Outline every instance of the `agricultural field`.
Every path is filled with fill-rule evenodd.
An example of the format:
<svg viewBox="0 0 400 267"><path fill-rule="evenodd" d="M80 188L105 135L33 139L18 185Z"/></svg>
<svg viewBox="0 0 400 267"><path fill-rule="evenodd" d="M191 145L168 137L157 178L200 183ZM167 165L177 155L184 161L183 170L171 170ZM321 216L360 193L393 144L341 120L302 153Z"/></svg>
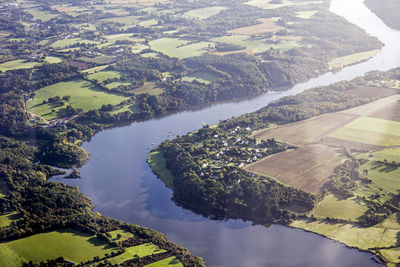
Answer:
<svg viewBox="0 0 400 267"><path fill-rule="evenodd" d="M252 37L253 36L235 34L235 35L224 36L211 39L211 41L225 43L242 46L246 47L247 50L253 53L261 53L266 51L272 48L278 48L284 51L288 50L295 47L299 47L301 44L296 41L283 41L277 44L277 43L268 42L268 40Z"/></svg>
<svg viewBox="0 0 400 267"><path fill-rule="evenodd" d="M386 120L374 118L366 117L361 117L351 122L328 136L338 139L342 139L348 141L356 142L380 146L395 146L400 145L400 122Z"/></svg>
<svg viewBox="0 0 400 267"><path fill-rule="evenodd" d="M98 44L98 42L97 41L81 39L82 38L64 38L66 39L62 39L58 40L51 44L51 48L52 47L56 49L59 49L74 45L79 44L77 43L86 44Z"/></svg>
<svg viewBox="0 0 400 267"><path fill-rule="evenodd" d="M208 84L213 82L217 80L219 78L211 73L204 71L200 71L202 72L197 72L187 75L182 78L183 81L186 81L191 82L195 80L201 83Z"/></svg>
<svg viewBox="0 0 400 267"><path fill-rule="evenodd" d="M112 264L120 264L135 257L135 256L142 257L148 256L150 255L162 253L167 251L161 249L155 245L154 244L146 243L148 244L137 245L139 246L130 247L126 248L125 252L122 254L109 259L107 260Z"/></svg>
<svg viewBox="0 0 400 267"><path fill-rule="evenodd" d="M132 36L134 35L130 33L126 34L125 33L123 34L118 34L106 35L105 37L108 41L110 43L114 43L117 41L122 41L126 40L136 42L143 42L144 40L144 38L139 38Z"/></svg>
<svg viewBox="0 0 400 267"><path fill-rule="evenodd" d="M8 256L6 260L10 261L10 259L17 261L21 259L28 263L31 260L36 263L50 259L54 259L61 256L71 261L79 263L85 261L92 260L94 256L104 257L104 255L119 251L117 248L113 247L93 236L71 229L62 230L37 234L6 243L2 243L0 246L0 253Z"/></svg>
<svg viewBox="0 0 400 267"><path fill-rule="evenodd" d="M374 50L358 53L353 54L337 58L333 60L328 63L330 69L334 70L335 69L339 69L345 66L352 65L360 62L365 61L377 55L380 51L380 49L375 49L377 50Z"/></svg>
<svg viewBox="0 0 400 267"><path fill-rule="evenodd" d="M301 220L295 220L290 226L308 231L314 232L345 244L351 247L357 247L364 250L367 250L371 248L375 248L396 246L398 243L397 237L400 231L399 229L392 229L380 227L369 227L365 228L350 224L341 224L322 222L318 221L312 222Z"/></svg>
<svg viewBox="0 0 400 267"><path fill-rule="evenodd" d="M267 33L276 32L281 30L285 30L287 28L277 25L276 22L279 18L265 18L263 19L258 19L259 24L254 25L245 27L238 28L230 31L229 32L233 34L246 35L251 35L256 34Z"/></svg>
<svg viewBox="0 0 400 267"><path fill-rule="evenodd" d="M252 0L245 3L246 4L260 8L265 9L275 9L284 7L297 6L305 6L315 4L320 4L323 2L321 1L302 1L304 2L299 1L283 0L278 3L273 3L277 1L269 0Z"/></svg>
<svg viewBox="0 0 400 267"><path fill-rule="evenodd" d="M399 102L395 102L390 105L387 106L370 115L370 117L382 119L387 120L400 122L400 104Z"/></svg>
<svg viewBox="0 0 400 267"><path fill-rule="evenodd" d="M185 13L184 12L184 17L190 18L201 19L203 20L216 15L219 14L222 10L226 10L228 8L221 6L214 6L212 7L208 7L192 10Z"/></svg>
<svg viewBox="0 0 400 267"><path fill-rule="evenodd" d="M210 45L213 46L213 44L209 42L201 42L192 44L185 40L174 38L162 38L150 42L149 44L153 50L162 53L171 57L175 57L181 59L195 56L199 56L207 52Z"/></svg>
<svg viewBox="0 0 400 267"><path fill-rule="evenodd" d="M27 12L33 16L36 20L39 20L43 22L46 22L50 20L59 16L57 13L54 13L46 10L34 9L28 9Z"/></svg>
<svg viewBox="0 0 400 267"><path fill-rule="evenodd" d="M346 199L336 196L332 194L328 194L322 201L318 203L314 210L312 214L313 215L318 218L324 218L329 217L339 219L349 220L353 221L357 221L358 218L365 214L368 208L364 202L360 199L356 197L353 197Z"/></svg>
<svg viewBox="0 0 400 267"><path fill-rule="evenodd" d="M120 86L128 86L132 84L128 82L111 82L113 83L106 84L105 87L111 90L116 88Z"/></svg>
<svg viewBox="0 0 400 267"><path fill-rule="evenodd" d="M302 11L296 12L296 17L303 19L309 19L317 13L317 11L313 10L311 11Z"/></svg>
<svg viewBox="0 0 400 267"><path fill-rule="evenodd" d="M105 66L100 66L88 69L81 71L81 73L85 73L89 75L90 75L103 70L109 67L111 65L103 65Z"/></svg>
<svg viewBox="0 0 400 267"><path fill-rule="evenodd" d="M89 79L93 81L98 81L96 82L101 83L109 79L115 78L120 79L123 74L117 71L110 71L104 70L92 74L88 76L88 80Z"/></svg>
<svg viewBox="0 0 400 267"><path fill-rule="evenodd" d="M93 109L99 109L104 104L111 104L116 105L128 98L126 97L109 93L101 90L93 84L87 81L77 79L79 80L72 80L65 82L61 82L38 90L33 100L28 102L27 103L28 110L31 112L44 117L47 119L53 119L58 118L60 111L65 108L65 105L57 107L52 107L50 103L43 104L43 101L47 101L51 97L60 96L58 97L70 96L71 98L66 102L74 108L81 108L84 112Z"/></svg>
<svg viewBox="0 0 400 267"><path fill-rule="evenodd" d="M134 235L131 233L124 230L115 230L107 233L111 235L111 240L114 242L121 242L129 239L130 238L134 238Z"/></svg>
<svg viewBox="0 0 400 267"><path fill-rule="evenodd" d="M183 264L175 257L171 257L164 259L148 265L144 265L147 267L159 267L168 266L183 267Z"/></svg>
<svg viewBox="0 0 400 267"><path fill-rule="evenodd" d="M0 71L5 72L11 70L24 69L28 69L47 63L51 64L58 63L62 61L60 58L54 57L45 57L44 62L40 62L32 61L34 62L23 60L24 59L11 61L0 64Z"/></svg>
<svg viewBox="0 0 400 267"><path fill-rule="evenodd" d="M261 130L254 133L253 136L258 140L265 140L273 138L283 142L295 145L305 145L320 142L323 138L337 129L341 128L349 122L353 121L356 117L352 115L337 113L333 113L331 114L326 114L302 121L288 124L269 129Z"/></svg>
<svg viewBox="0 0 400 267"><path fill-rule="evenodd" d="M320 193L322 187L334 173L335 167L341 164L343 160L340 154L336 149L320 145L310 145L272 155L253 164L249 165L246 169L250 171L266 177L271 177L283 183L303 190L307 192L316 193Z"/></svg>

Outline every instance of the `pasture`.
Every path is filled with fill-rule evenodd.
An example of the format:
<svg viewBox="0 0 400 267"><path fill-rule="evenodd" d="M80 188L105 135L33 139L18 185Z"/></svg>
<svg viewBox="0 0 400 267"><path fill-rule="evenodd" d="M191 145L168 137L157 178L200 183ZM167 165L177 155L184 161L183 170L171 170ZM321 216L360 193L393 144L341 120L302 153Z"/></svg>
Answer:
<svg viewBox="0 0 400 267"><path fill-rule="evenodd" d="M199 71L201 72L196 72L185 76L181 79L184 81L191 82L195 80L201 83L208 84L213 82L217 80L218 78L218 77L211 73L204 71Z"/></svg>
<svg viewBox="0 0 400 267"><path fill-rule="evenodd" d="M126 248L125 252L119 255L109 259L107 260L112 264L120 264L135 257L135 256L142 257L149 256L149 255L162 253L167 251L161 249L157 246L153 244L148 243L140 245Z"/></svg>
<svg viewBox="0 0 400 267"><path fill-rule="evenodd" d="M184 17L189 18L202 19L200 20L206 19L210 17L214 16L218 14L223 10L226 10L227 8L228 7L218 6L214 6L212 7L208 7L191 10L185 13L184 12Z"/></svg>
<svg viewBox="0 0 400 267"><path fill-rule="evenodd" d="M296 12L296 17L303 19L309 19L317 13L317 11L316 10L312 10L310 11L300 11Z"/></svg>
<svg viewBox="0 0 400 267"><path fill-rule="evenodd" d="M358 218L365 214L368 209L365 203L355 197L350 198L346 199L341 199L331 193L330 195L328 195L320 202L318 204L313 211L313 215L318 218L324 218L328 217L347 220L357 221Z"/></svg>
<svg viewBox="0 0 400 267"><path fill-rule="evenodd" d="M93 74L99 71L101 71L109 67L111 65L103 65L105 66L100 66L84 70L81 71L81 73Z"/></svg>
<svg viewBox="0 0 400 267"><path fill-rule="evenodd" d="M90 260L96 256L103 257L106 253L111 254L112 251L117 252L117 248L111 246L94 236L90 235L71 229L65 229L56 231L37 234L10 242L2 243L0 246L0 253L9 255L15 260L19 259L15 257L15 255L27 262L31 260L36 263L50 259L54 259L61 256L67 259L78 263Z"/></svg>
<svg viewBox="0 0 400 267"><path fill-rule="evenodd" d="M11 212L1 215L0 216L0 227L5 227L10 225L12 221L13 222L16 222L20 217L20 215L16 212Z"/></svg>
<svg viewBox="0 0 400 267"><path fill-rule="evenodd" d="M5 72L11 70L24 69L28 69L32 68L36 66L39 66L45 63L54 64L54 63L58 63L62 61L63 60L57 57L46 57L43 62L33 61L34 62L28 61L23 59L10 61L0 64L0 71Z"/></svg>
<svg viewBox="0 0 400 267"><path fill-rule="evenodd" d="M224 36L211 39L211 41L232 44L246 47L246 51L247 50L253 53L261 53L266 51L272 48L280 49L284 51L296 47L300 45L297 41L282 41L279 43L269 43L268 40L256 38L246 35L233 34L235 35Z"/></svg>
<svg viewBox="0 0 400 267"><path fill-rule="evenodd" d="M122 74L121 72L109 70L109 71L104 70L92 74L88 76L88 80L89 79L93 81L98 81L96 82L101 83L109 79L116 78L118 79L121 78Z"/></svg>
<svg viewBox="0 0 400 267"><path fill-rule="evenodd" d="M305 6L313 4L320 4L323 2L321 1L298 1L284 0L277 2L279 1L267 0L252 0L245 3L246 4L260 8L265 9L275 9L284 7L297 6Z"/></svg>
<svg viewBox="0 0 400 267"><path fill-rule="evenodd" d="M111 90L116 88L120 86L128 86L132 84L128 82L111 82L113 83L106 84L105 87Z"/></svg>
<svg viewBox="0 0 400 267"><path fill-rule="evenodd" d="M46 22L50 20L59 16L60 16L59 14L50 12L51 11L36 9L27 9L27 12L33 16L35 20L41 20L42 22Z"/></svg>
<svg viewBox="0 0 400 267"><path fill-rule="evenodd" d="M259 19L257 20L259 23L255 25L245 27L237 28L233 30L229 31L229 33L236 34L245 35L249 35L265 33L275 32L286 29L285 27L280 26L276 24L276 21L280 18L262 18L264 19Z"/></svg>
<svg viewBox="0 0 400 267"><path fill-rule="evenodd" d="M87 81L78 79L72 80L55 84L42 88L35 92L35 96L33 100L27 102L27 107L31 112L44 117L47 119L51 119L58 118L58 112L66 106L54 107L49 103L43 104L42 102L48 98L58 96L62 98L64 96L72 96L68 102L73 108L81 108L84 112L93 109L99 109L104 104L111 104L116 105L128 98L123 96L102 91L95 85Z"/></svg>
<svg viewBox="0 0 400 267"><path fill-rule="evenodd" d="M131 233L124 230L115 230L107 233L111 235L111 240L114 242L121 242L127 240L131 238L134 238L134 234Z"/></svg>
<svg viewBox="0 0 400 267"><path fill-rule="evenodd" d="M329 135L330 137L355 142L380 146L393 146L400 145L400 122L385 120L376 118L364 117L359 117L359 118L347 124L342 128Z"/></svg>
<svg viewBox="0 0 400 267"><path fill-rule="evenodd" d="M58 40L51 44L51 47L57 49L65 48L66 47L80 43L83 44L98 44L98 42L97 41L89 40L78 38L66 38Z"/></svg>
<svg viewBox="0 0 400 267"><path fill-rule="evenodd" d="M377 50L374 50L363 52L353 54L333 59L333 60L328 63L330 69L334 70L335 69L339 69L345 66L352 65L360 62L365 61L373 57L380 52L380 49L375 49Z"/></svg>
<svg viewBox="0 0 400 267"><path fill-rule="evenodd" d="M155 262L151 264L145 265L147 267L157 267L170 266L181 267L185 266L179 261L179 259L173 256L174 257L171 257Z"/></svg>
<svg viewBox="0 0 400 267"><path fill-rule="evenodd" d="M175 57L181 59L192 57L199 56L207 52L209 46L213 46L213 43L207 42L189 43L189 41L176 38L162 38L150 42L149 44L153 50L162 53L171 57Z"/></svg>
<svg viewBox="0 0 400 267"><path fill-rule="evenodd" d="M273 178L287 185L304 190L304 191L317 194L333 174L335 167L341 164L343 159L337 151L333 148L320 145L310 145L272 155L246 167L247 170L263 176Z"/></svg>
<svg viewBox="0 0 400 267"><path fill-rule="evenodd" d="M342 224L328 223L317 221L313 222L309 222L302 220L295 220L290 226L308 231L314 232L345 244L352 247L357 247L364 250L368 250L369 248L397 246L397 235L399 234L399 230L379 227L371 227L363 228L350 224Z"/></svg>

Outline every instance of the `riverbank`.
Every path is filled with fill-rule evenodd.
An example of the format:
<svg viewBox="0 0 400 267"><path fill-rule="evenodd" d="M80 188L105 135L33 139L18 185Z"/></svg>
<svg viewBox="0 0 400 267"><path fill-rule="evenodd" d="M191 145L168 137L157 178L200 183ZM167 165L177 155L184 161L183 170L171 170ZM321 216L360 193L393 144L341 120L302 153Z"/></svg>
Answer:
<svg viewBox="0 0 400 267"><path fill-rule="evenodd" d="M398 98L398 89L371 87L367 84L377 84L376 77L380 77L379 84L397 79L397 69L386 73L370 75L352 82L334 84L324 88L312 89L293 97L284 98L256 112L221 122L213 127L204 126L200 130L189 133L174 140L164 142L149 154L148 161L154 172L173 189L175 202L207 217L226 219L239 218L261 224L278 222L317 233L352 247L371 252L391 263L397 263L397 235L400 231L400 225L393 220L392 213L396 213L397 197L395 193L384 194L376 192L390 188L383 185L367 166L373 167L372 160L362 154L366 150L371 157L383 149L386 144L363 141L342 142L339 136L330 134L336 132L352 121L357 121L359 116L371 116L384 107L395 105ZM270 213L257 209L266 199L256 191L262 182L270 183L268 187L260 190L267 193L277 204L268 203L267 207L275 211ZM284 190L285 186L293 187L307 194L302 195L295 191L290 193L295 199L285 199L273 192ZM303 147L307 149L313 147L312 153L302 151ZM317 127L323 130L321 135L312 127ZM349 116L347 122L337 116ZM246 198L242 198L240 192L248 192ZM400 145L400 139L396 141L390 146ZM245 207L251 207L256 213L249 212ZM273 185L276 179L282 187ZM309 164L322 167L317 170ZM262 168L253 170L258 163ZM396 175L389 170L388 176ZM297 123L286 124L292 121L301 121ZM369 236L361 240L359 236ZM340 112L332 113L336 108ZM344 125L335 125L339 121ZM310 159L306 159L310 155L315 155ZM279 162L274 162L275 158L279 158ZM242 172L243 168L251 172ZM397 122L387 121L393 125ZM322 142L318 145L310 145L315 143ZM382 100L374 101L377 97ZM250 188L257 188L254 192ZM332 193L337 200L332 198Z"/></svg>

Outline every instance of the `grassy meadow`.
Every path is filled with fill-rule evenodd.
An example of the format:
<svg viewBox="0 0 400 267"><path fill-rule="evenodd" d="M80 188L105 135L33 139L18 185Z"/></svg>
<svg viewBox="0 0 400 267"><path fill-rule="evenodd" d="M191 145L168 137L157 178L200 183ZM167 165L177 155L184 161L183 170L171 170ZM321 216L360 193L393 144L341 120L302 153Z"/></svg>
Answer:
<svg viewBox="0 0 400 267"><path fill-rule="evenodd" d="M214 6L212 7L208 7L196 9L184 13L184 17L200 19L206 19L210 17L214 16L218 14L223 10L226 10L227 8L228 7L218 6Z"/></svg>
<svg viewBox="0 0 400 267"><path fill-rule="evenodd" d="M57 57L46 57L43 62L38 62L34 61L34 62L27 61L23 59L10 61L0 64L0 71L5 72L11 70L24 69L28 69L32 68L36 66L39 66L46 63L52 64L57 63L59 63L63 60Z"/></svg>
<svg viewBox="0 0 400 267"><path fill-rule="evenodd" d="M118 252L117 248L108 245L94 236L88 235L72 229L65 229L62 230L37 234L27 237L1 244L0 247L0 254L6 255L5 260L9 261L13 260L16 264L20 260L38 262L45 261L48 259L54 259L61 256L74 262L78 263L90 260L95 256L104 257L105 254L111 254L111 252ZM4 265L0 264L2 266L13 266L11 265ZM4 259L2 256L0 262Z"/></svg>
<svg viewBox="0 0 400 267"><path fill-rule="evenodd" d="M104 104L111 104L116 105L128 98L123 96L105 92L101 90L93 84L87 81L78 79L74 79L66 82L62 82L45 87L37 91L35 96L32 101L27 102L27 106L30 111L47 119L53 119L58 117L58 112L65 107L65 105L60 107L52 107L50 103L43 104L41 103L51 97L58 96L62 98L64 96L72 96L68 102L73 108L81 108L84 112L93 109L99 109Z"/></svg>
<svg viewBox="0 0 400 267"><path fill-rule="evenodd" d="M145 265L147 267L159 267L168 266L183 267L183 264L175 257L171 257L164 259L151 264Z"/></svg>
<svg viewBox="0 0 400 267"><path fill-rule="evenodd" d="M109 259L107 260L112 264L120 264L135 257L135 256L142 257L149 256L149 255L162 253L167 251L161 249L157 246L153 244L148 243L140 245L126 248L125 252L119 255Z"/></svg>
<svg viewBox="0 0 400 267"><path fill-rule="evenodd" d="M181 79L184 81L191 82L195 80L201 83L208 84L213 82L217 80L218 78L218 77L211 73L204 71L199 71L201 72L196 72L185 76Z"/></svg>
<svg viewBox="0 0 400 267"><path fill-rule="evenodd" d="M207 52L209 45L213 46L213 44L209 42L201 42L197 43L189 44L189 41L176 38L162 38L150 42L149 44L154 51L160 52L171 57L175 57L181 59L190 57L199 56Z"/></svg>

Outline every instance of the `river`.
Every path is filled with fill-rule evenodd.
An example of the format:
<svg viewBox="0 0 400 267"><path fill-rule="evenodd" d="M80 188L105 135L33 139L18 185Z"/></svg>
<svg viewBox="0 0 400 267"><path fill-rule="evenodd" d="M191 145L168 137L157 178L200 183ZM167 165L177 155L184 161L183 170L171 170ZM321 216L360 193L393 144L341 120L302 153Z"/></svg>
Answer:
<svg viewBox="0 0 400 267"><path fill-rule="evenodd" d="M150 149L166 139L170 139L201 127L201 123L215 124L220 120L254 111L274 100L287 95L292 95L316 86L326 85L343 80L350 80L372 70L387 70L400 65L400 33L389 28L364 5L362 0L332 0L331 11L364 29L370 34L379 38L385 45L381 52L369 61L345 68L338 73L328 73L300 84L285 92L270 92L254 99L213 105L198 110L186 111L142 122L134 123L128 126L106 130L95 135L90 142L84 143L83 147L91 153L90 162L80 169L83 179L71 180L57 178L56 180L79 186L81 192L91 198L95 205L95 210L102 214L128 222L152 228L166 234L170 240L188 248L191 252L204 258L208 266L373 266L377 265L371 258L371 254L347 248L343 245L311 233L278 225L273 225L267 228L239 220L217 221L207 219L175 205L171 200L172 193L151 171L146 162L146 157Z"/></svg>

